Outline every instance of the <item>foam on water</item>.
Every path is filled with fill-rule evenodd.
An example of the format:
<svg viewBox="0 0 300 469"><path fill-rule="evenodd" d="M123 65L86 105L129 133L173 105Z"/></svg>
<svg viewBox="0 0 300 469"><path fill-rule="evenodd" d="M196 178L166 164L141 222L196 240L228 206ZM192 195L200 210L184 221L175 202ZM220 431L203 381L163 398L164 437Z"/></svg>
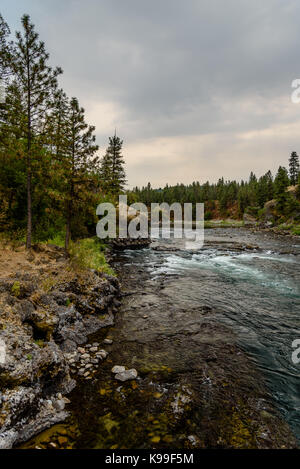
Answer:
<svg viewBox="0 0 300 469"><path fill-rule="evenodd" d="M283 275L280 270L276 270L276 265L272 266L271 273L264 265L265 261L269 261L274 264L279 263L284 263L291 264L297 262L295 259L277 255L272 256L259 253L247 253L237 254L229 251L225 254L220 254L220 251L212 249L199 252L188 257L182 254L172 254L165 257L163 265L158 268L156 267L149 270L156 276L160 274L173 275L179 272L193 269L198 270L202 269L215 271L221 275L229 276L234 279L242 280L254 283L259 283L265 287L278 289L283 294L299 295L299 288Z"/></svg>

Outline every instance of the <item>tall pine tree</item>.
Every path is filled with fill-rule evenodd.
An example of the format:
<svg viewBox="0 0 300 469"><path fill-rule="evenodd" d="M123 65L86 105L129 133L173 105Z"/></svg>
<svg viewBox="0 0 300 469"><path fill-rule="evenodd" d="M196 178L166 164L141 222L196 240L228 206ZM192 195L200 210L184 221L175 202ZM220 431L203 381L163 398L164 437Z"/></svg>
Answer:
<svg viewBox="0 0 300 469"><path fill-rule="evenodd" d="M11 51L8 51L7 61L13 73L15 87L19 90L22 100L23 116L21 129L26 145L26 167L27 189L27 230L26 245L27 249L31 249L32 229L32 180L33 162L41 157L41 153L37 148L38 140L44 133L44 125L46 116L50 106L52 95L57 85L57 76L62 72L60 68L53 69L47 65L49 56L45 49L44 43L39 41L33 25L28 15L23 15L22 20L23 31L16 33L16 43Z"/></svg>
<svg viewBox="0 0 300 469"><path fill-rule="evenodd" d="M289 169L290 179L291 185L296 185L298 180L300 166L299 163L299 157L296 152L292 152L292 153L289 160Z"/></svg>
<svg viewBox="0 0 300 469"><path fill-rule="evenodd" d="M69 104L68 113L61 123L63 131L63 139L61 140L59 152L64 170L66 184L65 193L66 217L66 230L65 247L68 251L72 233L72 226L74 219L74 214L84 203L89 194L89 184L93 177L95 169L98 165L98 157L95 155L99 147L95 144L96 138L94 134L95 126L90 126L85 122L84 109L80 107L77 98L72 98Z"/></svg>
<svg viewBox="0 0 300 469"><path fill-rule="evenodd" d="M274 186L275 196L277 200L277 209L283 213L284 213L286 206L287 201L289 196L286 190L288 186L290 181L289 180L287 168L280 166L277 173L274 183Z"/></svg>
<svg viewBox="0 0 300 469"><path fill-rule="evenodd" d="M122 152L123 141L115 134L114 136L109 138L109 147L108 147L105 155L102 159L101 163L100 174L101 179L102 189L105 194L110 194L116 197L124 190L126 183L126 176L124 167L125 163L121 152Z"/></svg>
<svg viewBox="0 0 300 469"><path fill-rule="evenodd" d="M7 24L4 20L1 14L0 15L0 86L4 88L5 82L6 80L9 75L9 69L7 60L8 58L8 50L11 46L11 43L8 42L8 38L10 34L10 30L8 25Z"/></svg>

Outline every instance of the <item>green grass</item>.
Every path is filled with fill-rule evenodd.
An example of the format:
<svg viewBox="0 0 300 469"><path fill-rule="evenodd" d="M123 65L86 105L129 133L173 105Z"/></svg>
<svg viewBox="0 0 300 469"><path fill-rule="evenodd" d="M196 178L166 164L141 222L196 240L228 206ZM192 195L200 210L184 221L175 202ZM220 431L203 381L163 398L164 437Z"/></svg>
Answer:
<svg viewBox="0 0 300 469"><path fill-rule="evenodd" d="M279 231L288 231L292 234L295 235L300 236L300 224L288 223L283 223L279 225L275 228Z"/></svg>
<svg viewBox="0 0 300 469"><path fill-rule="evenodd" d="M209 221L205 221L204 224L205 228L224 227L240 227L244 226L244 222L241 220L211 220Z"/></svg>
<svg viewBox="0 0 300 469"><path fill-rule="evenodd" d="M76 242L72 242L70 248L70 253L71 261L77 266L82 269L87 268L92 269L111 275L115 275L114 271L108 264L106 260L105 255L106 245L97 238L88 238Z"/></svg>
<svg viewBox="0 0 300 469"><path fill-rule="evenodd" d="M55 245L60 247L64 247L65 245L65 233L63 232L57 232L50 240L49 238L46 244L50 244Z"/></svg>
<svg viewBox="0 0 300 469"><path fill-rule="evenodd" d="M292 234L299 236L300 236L300 225L294 225L291 229Z"/></svg>

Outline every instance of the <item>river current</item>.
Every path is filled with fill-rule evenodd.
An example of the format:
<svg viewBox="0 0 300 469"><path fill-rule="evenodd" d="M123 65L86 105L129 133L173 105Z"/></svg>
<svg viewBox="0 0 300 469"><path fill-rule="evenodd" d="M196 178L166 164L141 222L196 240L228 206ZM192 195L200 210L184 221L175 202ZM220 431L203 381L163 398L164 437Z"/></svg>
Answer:
<svg viewBox="0 0 300 469"><path fill-rule="evenodd" d="M175 287L176 293L173 301L180 302L187 309L199 305L206 305L217 309L217 319L229 325L235 332L239 343L251 356L262 373L277 405L296 435L300 440L300 365L292 362L293 341L300 338L300 241L283 237L276 238L264 233L251 233L242 229L214 229L205 231L205 246L198 251L186 251L178 241L173 239L163 242L166 249L175 248L179 244L182 248L177 251L160 251L147 250L135 252L126 252L124 256L130 263L146 267L154 280L162 276L169 278ZM161 247L162 243L158 241L157 245Z"/></svg>

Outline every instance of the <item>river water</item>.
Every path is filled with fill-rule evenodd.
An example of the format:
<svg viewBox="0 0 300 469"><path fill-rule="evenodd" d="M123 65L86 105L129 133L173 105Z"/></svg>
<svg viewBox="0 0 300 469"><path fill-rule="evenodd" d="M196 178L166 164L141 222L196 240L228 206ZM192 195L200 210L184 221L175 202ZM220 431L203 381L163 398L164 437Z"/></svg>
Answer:
<svg viewBox="0 0 300 469"><path fill-rule="evenodd" d="M205 230L205 243L203 248L191 251L186 249L182 240L155 240L152 248L115 254L114 266L121 278L124 298L114 327L96 334L91 340L103 341L106 336L114 341L108 348L109 357L100 370L97 381L79 384L71 397L72 417L68 428L74 428L73 448L139 448L256 447L259 440L263 447L274 447L274 442L260 420L260 416L274 414L273 404L300 442L300 364L292 364L293 341L300 338L300 239L272 235L267 233L254 233L242 228L228 229ZM137 369L139 377L136 381L124 384L116 381L110 371L115 364ZM270 433L276 432L280 425L276 419L269 426ZM287 432L284 427L279 438L283 441Z"/></svg>
<svg viewBox="0 0 300 469"><path fill-rule="evenodd" d="M188 307L195 306L200 303L217 309L217 319L231 326L243 348L252 356L265 379L278 407L296 434L300 439L300 366L292 363L292 344L295 339L300 339L300 240L293 240L282 237L275 238L267 234L259 233L251 233L243 229L206 230L204 249L194 253L182 251L162 255L163 261L160 267L156 267L156 260L153 252L145 253L146 262L153 278L163 274L171 278L175 275L178 290L176 298ZM139 254L127 253L132 262L139 262ZM244 243L245 251L235 250L238 245ZM247 245L251 245L251 250L247 249Z"/></svg>

